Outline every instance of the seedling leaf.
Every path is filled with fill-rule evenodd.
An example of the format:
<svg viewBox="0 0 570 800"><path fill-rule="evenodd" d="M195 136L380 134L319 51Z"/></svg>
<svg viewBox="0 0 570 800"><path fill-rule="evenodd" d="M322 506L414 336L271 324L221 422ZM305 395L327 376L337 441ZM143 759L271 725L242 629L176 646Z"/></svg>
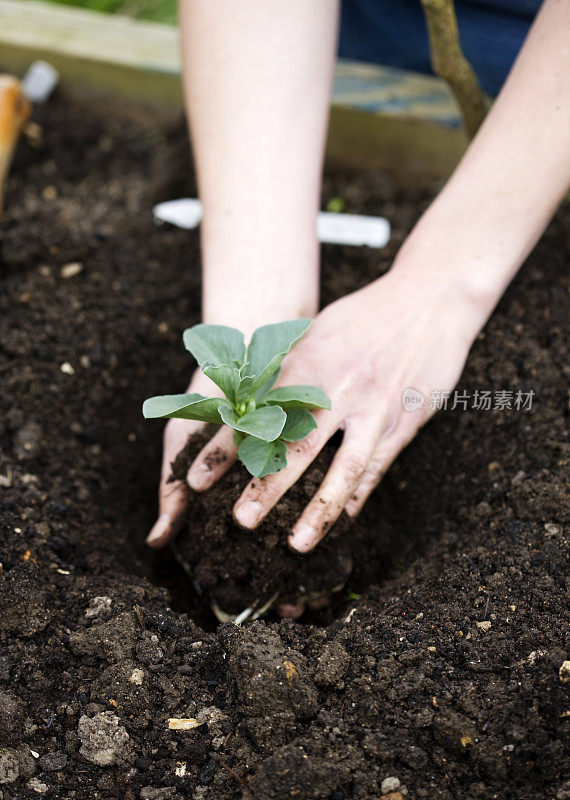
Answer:
<svg viewBox="0 0 570 800"><path fill-rule="evenodd" d="M194 357L202 369L206 364L216 367L222 364L234 367L236 360L240 365L245 359L245 346L243 334L237 329L225 326L217 325L198 324L184 331L183 338L185 347Z"/></svg>
<svg viewBox="0 0 570 800"><path fill-rule="evenodd" d="M317 427L316 421L311 413L304 409L298 408L294 408L287 411L287 419L284 427L280 435L280 439L289 442L293 442L301 440L312 430Z"/></svg>
<svg viewBox="0 0 570 800"><path fill-rule="evenodd" d="M286 421L286 414L279 406L268 406L253 410L240 417L232 407L228 406L220 409L220 415L225 423L236 430L250 435L266 442L272 442L280 436Z"/></svg>
<svg viewBox="0 0 570 800"><path fill-rule="evenodd" d="M231 408L231 404L227 400L220 398L207 398L199 394L180 394L176 395L157 396L146 400L143 405L143 417L148 418L175 418L190 419L219 424L223 422L218 408Z"/></svg>
<svg viewBox="0 0 570 800"><path fill-rule="evenodd" d="M292 386L280 387L271 391L264 397L263 402L267 404L276 404L285 409L293 408L316 409L331 409L331 402L327 395L321 389L311 386L297 385L299 386Z"/></svg>
<svg viewBox="0 0 570 800"><path fill-rule="evenodd" d="M287 465L286 456L287 448L286 443L280 440L269 442L265 442L260 439L251 436L247 436L240 445L238 451L238 457L251 474L255 477L260 478L268 474L277 473Z"/></svg>
<svg viewBox="0 0 570 800"><path fill-rule="evenodd" d="M237 406L245 402L252 397L254 378L247 375L240 378L240 382L236 390L235 399Z"/></svg>
<svg viewBox="0 0 570 800"><path fill-rule="evenodd" d="M331 402L322 390L311 386L274 387L280 375L282 361L309 328L311 321L307 319L298 319L287 322L264 326L256 330L247 349L241 332L233 328L219 325L196 325L184 331L184 344L196 359L203 373L223 391L224 398L208 397L196 393L158 396L144 401L143 412L145 418L180 418L231 426L239 458L250 472L257 477L278 472L286 466L287 443L301 440L318 425L309 409L330 409Z"/></svg>
<svg viewBox="0 0 570 800"><path fill-rule="evenodd" d="M256 390L262 387L277 370L281 365L284 358L305 333L311 324L311 319L299 319L260 327L254 332L250 343L247 349L247 370L246 374L257 377L252 387Z"/></svg>
<svg viewBox="0 0 570 800"><path fill-rule="evenodd" d="M220 388L231 403L236 402L236 392L240 383L240 378L239 369L234 366L229 366L226 364L221 364L217 366L210 364L206 364L202 369L204 373L208 377Z"/></svg>
<svg viewBox="0 0 570 800"><path fill-rule="evenodd" d="M256 390L254 395L256 403L259 405L263 401L265 397L268 393L273 387L279 378L281 370L280 366L275 373L269 377L267 381Z"/></svg>

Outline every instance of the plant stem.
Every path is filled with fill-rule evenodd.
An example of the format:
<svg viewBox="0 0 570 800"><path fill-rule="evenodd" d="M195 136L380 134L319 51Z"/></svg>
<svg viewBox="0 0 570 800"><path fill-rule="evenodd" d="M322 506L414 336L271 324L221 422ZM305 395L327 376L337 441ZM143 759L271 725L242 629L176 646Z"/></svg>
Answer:
<svg viewBox="0 0 570 800"><path fill-rule="evenodd" d="M470 64L467 60L461 48L454 4L453 0L421 0L427 27L432 65L433 71L447 82L461 110L466 131L470 139L474 137L488 111L488 101Z"/></svg>

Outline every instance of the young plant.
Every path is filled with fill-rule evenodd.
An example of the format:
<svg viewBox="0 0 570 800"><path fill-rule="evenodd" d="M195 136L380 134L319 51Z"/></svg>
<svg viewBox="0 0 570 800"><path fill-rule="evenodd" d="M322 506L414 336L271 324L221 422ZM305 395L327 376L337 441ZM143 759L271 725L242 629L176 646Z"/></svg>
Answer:
<svg viewBox="0 0 570 800"><path fill-rule="evenodd" d="M262 326L255 331L246 349L243 334L236 329L224 326L200 324L186 330L183 335L184 346L193 355L202 371L222 390L226 398L206 397L199 394L187 394L158 396L146 400L143 405L143 415L147 418L182 418L227 425L233 429L239 459L253 476L258 477L278 472L286 466L287 443L302 440L317 424L310 410L331 408L330 400L324 392L316 387L302 385L273 388L279 377L283 359L305 334L311 323L307 318Z"/></svg>

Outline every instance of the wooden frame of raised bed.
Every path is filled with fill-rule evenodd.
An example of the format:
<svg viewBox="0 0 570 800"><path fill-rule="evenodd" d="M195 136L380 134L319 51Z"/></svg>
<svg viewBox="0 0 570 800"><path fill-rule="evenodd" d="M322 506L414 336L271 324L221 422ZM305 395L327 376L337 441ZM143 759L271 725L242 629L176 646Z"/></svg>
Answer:
<svg viewBox="0 0 570 800"><path fill-rule="evenodd" d="M54 5L36 0L0 0L0 70L22 74L33 59L45 58L59 70L64 88L71 92L93 92L158 107L167 112L178 112L182 105L178 30L172 26ZM327 151L328 158L345 166L360 168L388 167L396 171L430 179L448 176L460 158L467 143L458 109L445 83L439 79L400 70L340 60L337 65L331 103L331 115Z"/></svg>

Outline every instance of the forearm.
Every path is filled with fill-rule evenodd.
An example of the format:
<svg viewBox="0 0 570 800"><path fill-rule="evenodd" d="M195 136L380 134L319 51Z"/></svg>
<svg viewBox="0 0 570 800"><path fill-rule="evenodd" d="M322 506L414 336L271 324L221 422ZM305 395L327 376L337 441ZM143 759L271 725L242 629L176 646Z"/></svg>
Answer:
<svg viewBox="0 0 570 800"><path fill-rule="evenodd" d="M503 89L479 132L447 185L417 225L401 252L397 264L404 272L420 261L427 271L426 277L467 294L482 314L481 326L512 278L535 244L570 185L570 3L566 0L547 0L538 17Z"/></svg>
<svg viewBox="0 0 570 800"><path fill-rule="evenodd" d="M203 291L203 321L245 326L316 313L318 306L318 249L316 223L337 27L337 0L291 0L285 4L277 0L182 0L180 7L184 62L185 90L201 200L205 211L202 225Z"/></svg>

